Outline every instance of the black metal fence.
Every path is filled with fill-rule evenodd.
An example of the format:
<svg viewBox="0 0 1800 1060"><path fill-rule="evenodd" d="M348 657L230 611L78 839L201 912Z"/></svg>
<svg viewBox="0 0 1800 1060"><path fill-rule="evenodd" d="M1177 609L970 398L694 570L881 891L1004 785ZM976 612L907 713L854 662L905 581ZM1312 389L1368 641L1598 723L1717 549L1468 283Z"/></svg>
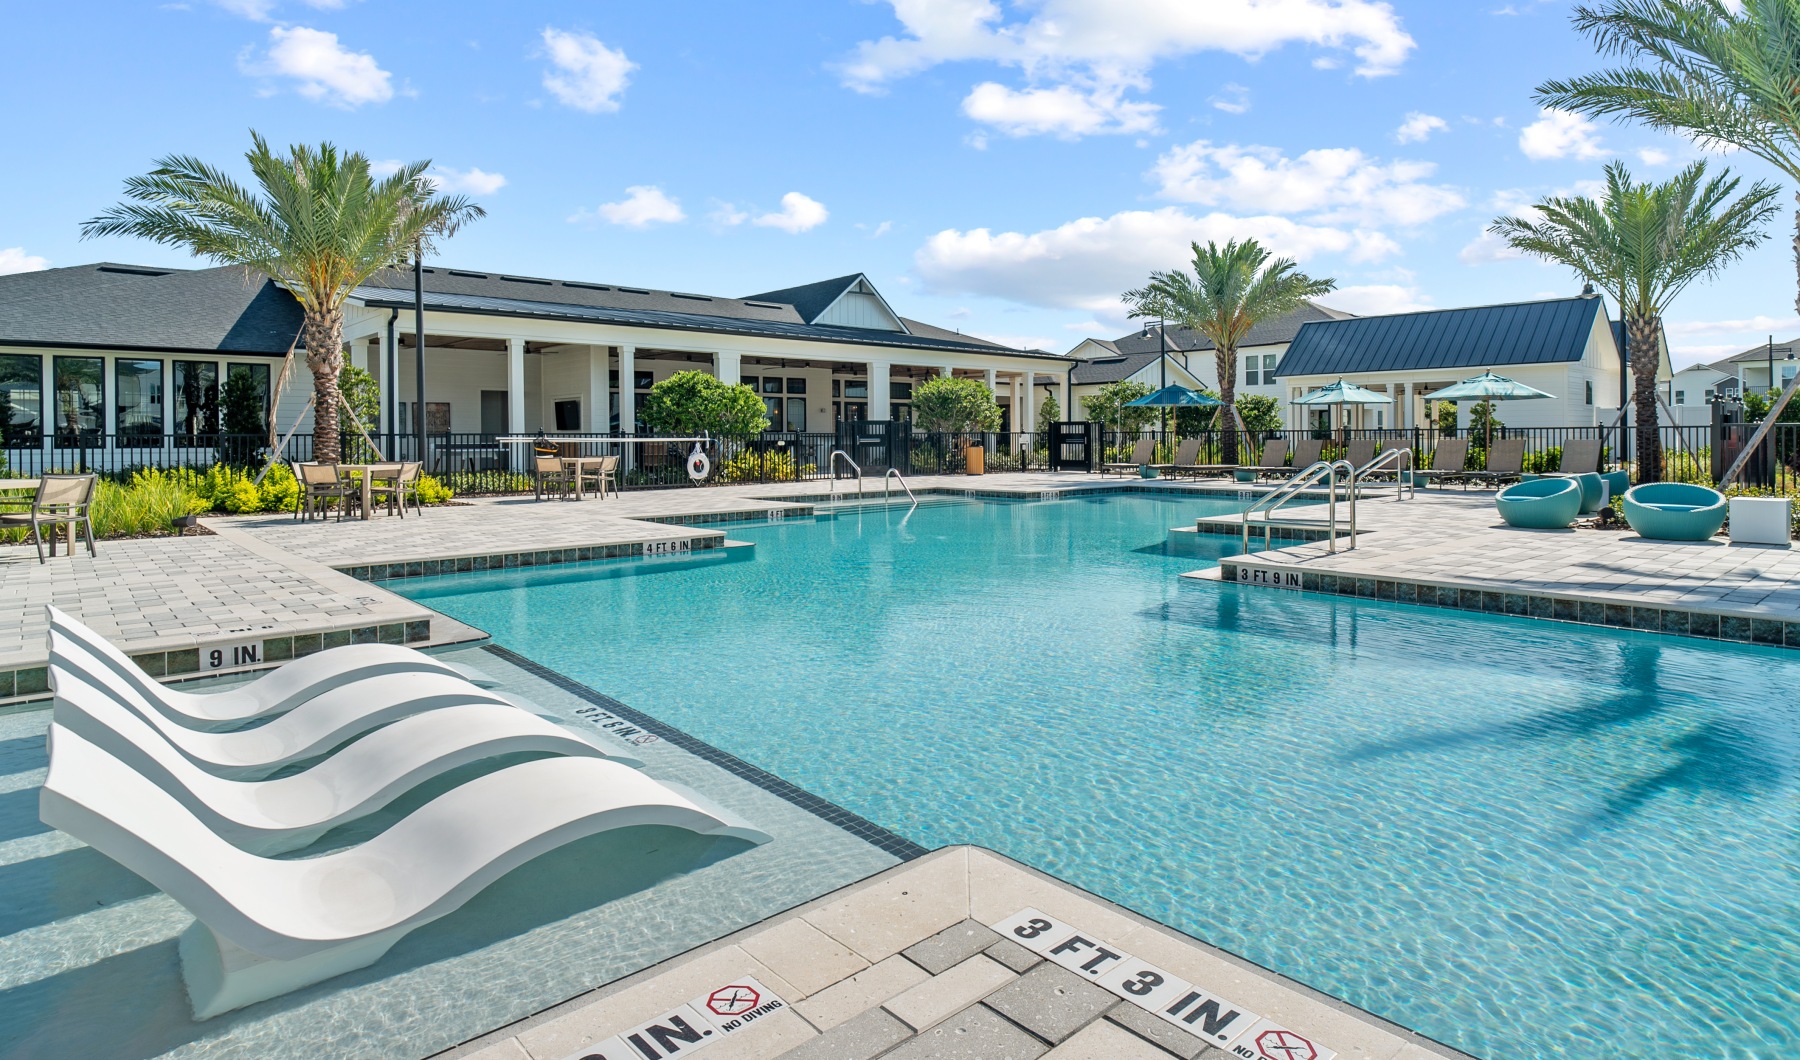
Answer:
<svg viewBox="0 0 1800 1060"><path fill-rule="evenodd" d="M1182 440L1172 435L1122 433L1081 421L1051 424L1049 431L948 435L918 431L906 422L852 421L831 432L768 432L746 439L714 439L700 445L709 466L702 485L821 480L854 475L848 463L831 455L841 451L870 479L894 468L908 475L951 474L965 471L969 446L983 448L989 473L1048 470L1087 471L1129 460L1138 440L1156 440L1154 463L1174 463ZM261 466L272 452L264 435L105 435L93 434L7 439L0 446L0 474L33 475L51 471L94 472L121 478L143 467ZM537 438L448 432L427 437L424 459L427 471L464 495L529 492ZM564 456L620 454L622 488L694 486L688 465L694 442L631 434L554 434L540 443ZM1468 468L1485 468L1487 437L1478 430L1387 429L1325 431L1314 429L1256 431L1239 438L1238 463L1256 464L1264 440L1319 439L1336 456L1356 440L1374 440L1380 449L1404 445L1425 465L1443 437L1468 438ZM1754 423L1659 428L1665 479L1715 483L1756 431ZM1525 471L1556 470L1563 445L1571 439L1599 439L1607 466L1628 462L1634 453L1632 427L1507 427L1496 428L1491 437L1525 439ZM1747 460L1741 476L1746 485L1785 491L1800 487L1800 423L1776 424ZM417 437L376 438L378 449L353 434L342 438L343 461L420 460ZM1222 463L1222 434L1213 430L1197 435L1196 464ZM312 460L313 436L298 433L285 441L283 460Z"/></svg>

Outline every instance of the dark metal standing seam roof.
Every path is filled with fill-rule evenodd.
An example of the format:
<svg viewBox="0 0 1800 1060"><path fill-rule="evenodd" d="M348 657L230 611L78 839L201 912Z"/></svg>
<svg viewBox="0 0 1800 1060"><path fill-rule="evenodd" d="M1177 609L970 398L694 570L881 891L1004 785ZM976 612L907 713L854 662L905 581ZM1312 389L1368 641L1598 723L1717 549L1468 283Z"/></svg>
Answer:
<svg viewBox="0 0 1800 1060"><path fill-rule="evenodd" d="M1585 352L1596 316L1604 307L1600 297L1582 296L1524 303L1308 322L1301 327L1278 368L1277 376L1347 375L1374 372L1578 362Z"/></svg>
<svg viewBox="0 0 1800 1060"><path fill-rule="evenodd" d="M425 292L425 308L442 312L604 323L712 333L761 336L852 345L941 350L1020 357L1069 363L1067 359L1052 353L1021 351L985 343L956 341L851 327L734 319L697 314L574 305L495 297ZM376 287L358 287L351 296L374 308L406 308L413 304L411 293Z"/></svg>

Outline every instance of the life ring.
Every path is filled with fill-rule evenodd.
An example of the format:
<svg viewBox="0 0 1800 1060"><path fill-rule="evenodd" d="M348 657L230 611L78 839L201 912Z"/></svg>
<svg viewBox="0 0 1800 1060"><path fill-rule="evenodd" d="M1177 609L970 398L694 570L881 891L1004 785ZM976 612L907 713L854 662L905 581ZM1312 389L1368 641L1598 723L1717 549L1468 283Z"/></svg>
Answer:
<svg viewBox="0 0 1800 1060"><path fill-rule="evenodd" d="M710 473L711 467L710 459L697 443L687 460L686 469L690 479L696 482L705 480Z"/></svg>

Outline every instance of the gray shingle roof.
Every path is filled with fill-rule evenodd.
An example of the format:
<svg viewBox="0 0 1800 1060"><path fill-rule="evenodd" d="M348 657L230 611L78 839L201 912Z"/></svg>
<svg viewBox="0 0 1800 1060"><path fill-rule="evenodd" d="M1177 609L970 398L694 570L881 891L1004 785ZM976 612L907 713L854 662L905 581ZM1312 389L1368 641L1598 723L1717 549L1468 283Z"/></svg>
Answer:
<svg viewBox="0 0 1800 1060"><path fill-rule="evenodd" d="M1279 365L1278 376L1335 376L1384 371L1521 365L1578 361L1583 355L1597 315L1605 309L1601 299L1592 295L1530 302L1311 322L1302 326Z"/></svg>
<svg viewBox="0 0 1800 1060"><path fill-rule="evenodd" d="M1075 385L1105 384L1126 379L1148 365L1154 364L1160 355L1156 350L1147 353L1123 354L1116 356L1088 359L1079 362L1071 373L1071 382Z"/></svg>
<svg viewBox="0 0 1800 1060"><path fill-rule="evenodd" d="M762 298L740 299L650 289L607 283L551 279L432 265L424 270L423 285L428 293L524 300L591 307L700 314L737 320L807 322L792 305ZM371 278L364 286L401 291L410 299L413 283L411 270L387 270Z"/></svg>
<svg viewBox="0 0 1800 1060"><path fill-rule="evenodd" d="M97 264L0 277L0 343L156 351L197 351L285 356L301 325L301 311L292 298L267 279L238 267L183 270Z"/></svg>
<svg viewBox="0 0 1800 1060"><path fill-rule="evenodd" d="M853 284L864 277L860 272L808 284L747 296L748 300L791 304L805 323L812 323L827 309Z"/></svg>
<svg viewBox="0 0 1800 1060"><path fill-rule="evenodd" d="M1273 345L1292 341L1302 326L1313 321L1353 319L1352 315L1309 302L1293 312L1254 324L1240 345L1240 349L1252 346ZM1168 347L1172 350L1212 350L1215 344L1200 332L1182 328L1169 328L1167 332ZM1156 353L1159 349L1159 339L1154 330L1146 338L1141 328L1112 341L1120 353Z"/></svg>
<svg viewBox="0 0 1800 1060"><path fill-rule="evenodd" d="M852 345L990 353L1063 361L1057 354L1019 351L980 340L939 338L851 327L809 324L790 320L730 319L703 310L683 312L578 305L564 302L446 293L427 290L424 297L426 309L442 312L608 323L711 333L753 335ZM412 304L412 293L389 288L359 287L351 296L377 308L406 308Z"/></svg>

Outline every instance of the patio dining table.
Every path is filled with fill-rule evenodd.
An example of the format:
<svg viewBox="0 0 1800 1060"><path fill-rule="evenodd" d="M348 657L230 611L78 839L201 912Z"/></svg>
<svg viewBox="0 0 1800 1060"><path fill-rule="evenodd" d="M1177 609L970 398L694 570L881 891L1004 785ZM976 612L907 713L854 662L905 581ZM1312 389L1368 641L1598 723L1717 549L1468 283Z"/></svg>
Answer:
<svg viewBox="0 0 1800 1060"><path fill-rule="evenodd" d="M369 519L372 500L372 484L375 479L397 478L401 470L401 463L397 461L370 463L342 463L338 465L340 473L360 472L360 518L365 521Z"/></svg>
<svg viewBox="0 0 1800 1060"><path fill-rule="evenodd" d="M576 500L582 500L582 483L586 472L590 467L598 471L607 460L616 458L608 456L565 456L560 458L565 470L575 471L575 484L574 495ZM604 484L596 477L596 493L601 499L605 499Z"/></svg>

